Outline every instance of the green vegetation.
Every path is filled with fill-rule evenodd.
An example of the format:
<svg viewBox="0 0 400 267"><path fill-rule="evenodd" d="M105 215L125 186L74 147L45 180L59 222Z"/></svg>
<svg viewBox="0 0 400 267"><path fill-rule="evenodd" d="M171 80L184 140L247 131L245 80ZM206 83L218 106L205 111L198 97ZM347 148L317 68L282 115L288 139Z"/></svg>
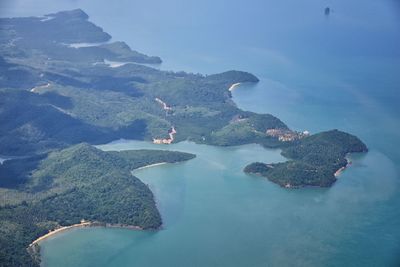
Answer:
<svg viewBox="0 0 400 267"><path fill-rule="evenodd" d="M279 119L268 114L263 115L251 113L242 113L242 115L236 117L226 126L212 133L210 137L211 139L210 144L225 146L234 145L239 145L251 143L258 143L267 147L277 147L283 145L277 139L266 135L267 129L276 128L287 129L286 125L282 123Z"/></svg>
<svg viewBox="0 0 400 267"><path fill-rule="evenodd" d="M10 188L9 191L21 192L20 196L14 193L14 199L7 198L0 208L0 262L5 266L35 266L30 257L26 249L31 242L40 236L59 226L65 226L79 223L81 219L105 223L139 226L144 229L155 229L161 225L161 218L154 201L152 193L147 186L131 174L132 169L154 163L165 162L173 163L192 159L194 155L180 152L145 150L114 152L104 152L86 144L79 144L63 150L51 153L46 157L30 159L11 160L4 165L0 165L0 170L3 175L2 179L14 180L12 175L18 165L25 171L21 172L26 175L23 182L19 181L17 188ZM25 165L24 162L35 162L35 164Z"/></svg>
<svg viewBox="0 0 400 267"><path fill-rule="evenodd" d="M159 57L153 56L148 56L143 54L136 51L132 51L126 43L122 42L112 42L114 43L104 44L97 47L96 46L84 48L85 53L95 53L99 55L99 60L103 60L105 58L112 61L125 62L131 62L151 64L159 64L163 62Z"/></svg>
<svg viewBox="0 0 400 267"><path fill-rule="evenodd" d="M247 173L255 173L266 177L273 182L285 187L317 186L326 187L331 186L336 180L334 173L347 165L346 154L358 152L366 152L367 148L365 144L356 137L352 135L336 130L333 130L309 136L299 140L288 146L282 149L282 155L290 159L289 161L282 163L265 164L257 162L246 166L244 170Z"/></svg>
<svg viewBox="0 0 400 267"><path fill-rule="evenodd" d="M111 37L100 28L88 21L88 16L81 10L73 10L47 15L43 18L32 17L26 18L0 19L0 70L0 92L3 109L0 110L0 121L3 126L0 133L0 150L7 155L22 155L46 152L80 142L103 143L119 138L149 140L168 137L168 129L174 126L177 131L175 141L190 140L200 143L220 145L233 145L256 142L272 147L276 146L276 140L257 134L255 141L254 131L258 131L257 126L249 123L246 130L240 130L241 136L239 141L229 131L232 120L239 117L262 121L271 128L287 128L280 120L270 115L260 115L238 109L231 99L231 94L228 89L233 83L258 82L258 78L249 73L234 70L207 76L182 72L166 72L138 64L127 64L113 69L103 62L109 61L147 63L160 63L161 59L144 55L132 50L123 42L103 43ZM74 43L97 43L102 44L86 47L69 46ZM160 99L170 107L167 112L155 99ZM21 114L16 121L10 117Z"/></svg>
<svg viewBox="0 0 400 267"><path fill-rule="evenodd" d="M0 149L4 154L11 155L22 155L47 152L52 149L64 147L69 144L74 144L82 142L102 143L111 141L120 138L131 138L135 139L142 138L144 134L144 122L140 120L135 120L126 125L116 129L98 126L90 124L71 116L64 110L70 106L70 102L68 98L52 93L47 93L40 95L30 93L25 91L4 90L0 92L0 104L2 108L0 112L0 123L2 126L0 129Z"/></svg>

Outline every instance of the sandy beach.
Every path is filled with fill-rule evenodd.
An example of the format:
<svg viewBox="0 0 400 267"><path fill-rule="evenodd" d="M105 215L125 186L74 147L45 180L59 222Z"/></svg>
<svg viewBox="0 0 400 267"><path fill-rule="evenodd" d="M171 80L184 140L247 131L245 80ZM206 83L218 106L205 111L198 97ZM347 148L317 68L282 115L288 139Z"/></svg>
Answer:
<svg viewBox="0 0 400 267"><path fill-rule="evenodd" d="M92 225L92 222L81 222L83 223L76 224L69 226L62 227L54 230L38 238L32 242L29 246L30 247L54 235L69 229L81 227L87 227Z"/></svg>
<svg viewBox="0 0 400 267"><path fill-rule="evenodd" d="M33 93L37 93L39 92L38 90L47 88L52 84L48 83L45 85L41 85L34 87L29 91Z"/></svg>
<svg viewBox="0 0 400 267"><path fill-rule="evenodd" d="M339 168L334 174L335 177L341 176L340 175L345 169L351 165L351 161L350 160L346 158L347 162L346 166Z"/></svg>
<svg viewBox="0 0 400 267"><path fill-rule="evenodd" d="M130 63L134 63L132 62L124 62L112 61L104 59L104 64L108 65L109 67L114 68L120 67Z"/></svg>
<svg viewBox="0 0 400 267"><path fill-rule="evenodd" d="M31 247L48 238L55 235L65 231L68 230L75 228L90 227L98 227L115 228L119 228L135 230L143 230L143 228L139 226L122 224L112 224L108 223L92 222L87 221L81 223L68 226L61 227L54 230L38 238L32 242L29 246L30 247Z"/></svg>
<svg viewBox="0 0 400 267"><path fill-rule="evenodd" d="M134 171L138 170L152 167L162 165L167 164L167 162L160 162L162 163L158 163L147 165L134 169Z"/></svg>
<svg viewBox="0 0 400 267"><path fill-rule="evenodd" d="M42 236L41 236L32 242L29 246L30 247L52 236L70 229L83 227L100 226L108 227L113 228L122 228L138 230L142 230L142 228L138 226L134 226L119 224L102 224L85 221L80 223L68 226L61 227L54 230L50 231L46 234ZM134 171L137 170L148 168L165 164L167 164L167 162L161 162L159 163L151 164L134 169Z"/></svg>
<svg viewBox="0 0 400 267"><path fill-rule="evenodd" d="M232 84L228 90L231 91L233 91L236 87L240 85L242 83L236 83Z"/></svg>
<svg viewBox="0 0 400 267"><path fill-rule="evenodd" d="M343 167L342 167L335 172L334 175L336 177L337 177L345 170L347 166Z"/></svg>

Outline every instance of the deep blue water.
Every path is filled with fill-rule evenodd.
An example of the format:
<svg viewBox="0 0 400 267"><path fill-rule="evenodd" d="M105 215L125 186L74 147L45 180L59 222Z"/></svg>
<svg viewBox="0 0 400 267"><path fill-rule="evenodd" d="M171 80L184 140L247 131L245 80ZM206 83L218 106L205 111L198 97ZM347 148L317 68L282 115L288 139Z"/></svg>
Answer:
<svg viewBox="0 0 400 267"><path fill-rule="evenodd" d="M251 147L235 148L215 148L184 143L172 147L200 154L196 160L180 165L158 167L141 171L138 176L153 186L165 223L165 229L157 233L133 233L122 230L97 229L79 230L64 234L43 243L44 262L46 266L271 266L398 266L400 262L400 151L400 5L398 1L319 1L315 0L293 1L165 1L120 1L116 4L109 1L18 1L5 1L1 6L1 16L41 15L63 9L82 8L90 15L90 19L111 34L114 40L124 40L134 49L152 55L159 55L164 61L160 68L170 70L183 70L208 74L233 69L245 70L254 73L262 80L256 85L239 87L233 94L235 102L243 109L274 114L294 129L316 132L336 128L356 134L371 148L367 156L355 157L353 166L344 172L336 184L328 190L313 189L286 191L264 180L246 177L239 170L251 159L275 159L277 152L257 150ZM110 146L115 149L124 149L149 146L143 143L129 142ZM323 11L327 5L333 10L327 18ZM209 157L213 162L204 162Z"/></svg>

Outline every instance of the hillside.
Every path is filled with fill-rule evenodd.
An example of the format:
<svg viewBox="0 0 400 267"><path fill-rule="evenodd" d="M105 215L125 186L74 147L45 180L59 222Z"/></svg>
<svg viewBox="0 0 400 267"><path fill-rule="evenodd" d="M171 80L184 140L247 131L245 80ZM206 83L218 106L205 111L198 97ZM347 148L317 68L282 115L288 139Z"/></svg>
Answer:
<svg viewBox="0 0 400 267"><path fill-rule="evenodd" d="M187 153L164 151L145 150L114 152L104 152L86 144L80 144L63 150L51 153L46 157L38 157L34 159L14 160L6 161L4 165L0 165L1 181L14 179L13 173L17 168L24 169L25 178L18 181L18 186L8 181L9 189L1 191L3 196L13 196L4 199L0 209L0 258L3 265L29 266L33 263L26 250L28 246L33 240L55 228L79 223L81 219L104 223L138 226L144 229L157 229L162 222L151 192L148 187L130 173L132 169L153 163L168 162L173 163L191 159L195 156ZM24 164L32 161L36 164Z"/></svg>
<svg viewBox="0 0 400 267"><path fill-rule="evenodd" d="M0 151L6 155L20 155L28 153L39 153L81 142L103 143L119 138L149 140L167 138L169 130L174 126L177 131L174 141L191 140L199 143L232 145L257 141L267 146L276 146L275 142L265 136L258 136L256 141L251 133L253 126L249 124L249 131L244 132L244 136L239 142L230 136L226 129L235 117L265 119L269 128L286 127L280 120L270 115L263 117L257 114L240 110L232 101L228 89L233 83L248 82L258 82L258 78L248 72L232 71L207 76L182 72L172 72L162 71L136 63L160 63L161 59L144 55L132 50L125 42L110 42L110 36L99 27L88 21L88 16L81 10L71 10L39 17L0 19L0 90L1 98L0 121L3 127L0 136ZM170 108L166 111L156 98L166 104ZM119 67L114 67L107 62L120 62ZM18 113L18 121L10 118Z"/></svg>
<svg viewBox="0 0 400 267"><path fill-rule="evenodd" d="M269 164L261 163L253 163L245 167L244 171L247 173L252 173L264 176L273 182L285 187L319 186L324 187L331 186L336 180L335 173L340 169L346 166L348 163L345 157L348 153L365 152L368 150L365 144L355 136L337 130L333 130L309 136L296 142L292 145L282 149L282 155L291 160L281 163L273 163Z"/></svg>

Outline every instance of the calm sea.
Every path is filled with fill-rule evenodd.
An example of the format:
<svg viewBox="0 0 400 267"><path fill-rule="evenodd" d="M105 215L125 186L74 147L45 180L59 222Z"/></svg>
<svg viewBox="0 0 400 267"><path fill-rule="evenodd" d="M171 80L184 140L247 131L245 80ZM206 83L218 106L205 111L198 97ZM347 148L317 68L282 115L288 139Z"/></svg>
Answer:
<svg viewBox="0 0 400 267"><path fill-rule="evenodd" d="M315 132L336 128L356 134L369 146L370 152L365 155L352 155L353 165L340 176L337 183L330 189L284 190L262 178L246 176L241 170L248 163L254 161L276 162L284 160L277 150L267 150L255 145L227 148L211 147L184 142L167 148L195 153L199 157L186 163L160 166L141 170L134 173L153 189L164 221L162 231L150 232L96 228L75 230L61 234L42 243L43 266L351 266L400 266L400 106L400 3L394 0L368 1L319 1L315 0L293 1L222 1L218 0L192 1L177 0L167 1L69 1L7 0L0 5L0 16L40 15L64 9L82 8L89 14L92 21L101 26L117 40L124 40L134 49L152 55L159 55L165 61L158 68L169 70L183 70L208 74L234 69L249 71L257 75L261 80L257 85L243 85L233 92L235 102L243 109L276 115L294 129ZM103 149L161 148L144 142L122 141L103 146ZM329 16L324 15L325 6L332 8Z"/></svg>

